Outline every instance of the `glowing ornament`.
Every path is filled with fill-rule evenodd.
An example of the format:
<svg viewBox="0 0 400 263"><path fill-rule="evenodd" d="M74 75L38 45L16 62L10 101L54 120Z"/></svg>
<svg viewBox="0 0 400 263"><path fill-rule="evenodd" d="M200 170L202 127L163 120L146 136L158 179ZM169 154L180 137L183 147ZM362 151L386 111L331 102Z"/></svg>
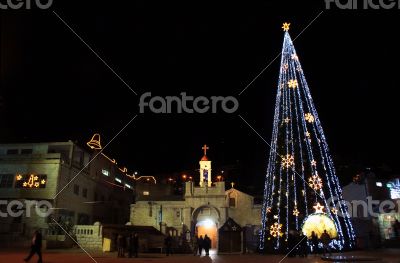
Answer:
<svg viewBox="0 0 400 263"><path fill-rule="evenodd" d="M318 202L317 204L312 207L315 209L315 213L324 213L323 210L325 207L323 206Z"/></svg>
<svg viewBox="0 0 400 263"><path fill-rule="evenodd" d="M296 54L292 54L291 57L292 60L294 60L298 61L299 59L297 55Z"/></svg>
<svg viewBox="0 0 400 263"><path fill-rule="evenodd" d="M21 175L17 175L16 180L19 181L23 178L22 177Z"/></svg>
<svg viewBox="0 0 400 263"><path fill-rule="evenodd" d="M42 185L43 183L43 185L47 182L43 179L41 182Z"/></svg>
<svg viewBox="0 0 400 263"><path fill-rule="evenodd" d="M297 216L295 217L299 216L300 212L298 211L297 206L293 211L293 215Z"/></svg>
<svg viewBox="0 0 400 263"><path fill-rule="evenodd" d="M284 64L283 69L284 72L286 72L288 68L288 64L286 64L288 63Z"/></svg>
<svg viewBox="0 0 400 263"><path fill-rule="evenodd" d="M291 155L287 154L286 156L282 158L282 165L283 167L288 169L289 168L294 165L294 157Z"/></svg>
<svg viewBox="0 0 400 263"><path fill-rule="evenodd" d="M315 190L320 190L322 188L323 184L322 183L322 179L317 175L319 174L314 174L316 175L311 176L308 181L309 181L309 183L310 187L314 189Z"/></svg>
<svg viewBox="0 0 400 263"><path fill-rule="evenodd" d="M274 219L278 219L278 215L274 215L273 217Z"/></svg>
<svg viewBox="0 0 400 263"><path fill-rule="evenodd" d="M289 123L290 119L291 118L286 118L282 120L285 122L283 123Z"/></svg>
<svg viewBox="0 0 400 263"><path fill-rule="evenodd" d="M270 228L270 232L271 236L276 237L280 236L280 237L284 234L281 232L282 226L282 224L278 224L276 221Z"/></svg>
<svg viewBox="0 0 400 263"><path fill-rule="evenodd" d="M325 214L310 214L304 221L304 223L302 227L302 231L304 235L310 238L313 232L320 238L325 229L329 235L332 239L337 237L338 236L337 229L336 229L334 221Z"/></svg>
<svg viewBox="0 0 400 263"><path fill-rule="evenodd" d="M287 83L289 88L295 88L299 85L298 84L297 80L294 80L292 79L287 82L289 83Z"/></svg>
<svg viewBox="0 0 400 263"><path fill-rule="evenodd" d="M305 120L309 122L309 123L313 123L315 119L314 120L314 116L310 113L306 113L305 116Z"/></svg>
<svg viewBox="0 0 400 263"><path fill-rule="evenodd" d="M338 210L337 209L333 207L331 210L332 213L336 215L338 212Z"/></svg>
<svg viewBox="0 0 400 263"><path fill-rule="evenodd" d="M311 161L311 166L315 166L314 167L316 166L316 161L314 160Z"/></svg>
<svg viewBox="0 0 400 263"><path fill-rule="evenodd" d="M290 23L285 22L285 24L284 22L282 27L283 31L287 32L288 30L289 32Z"/></svg>
<svg viewBox="0 0 400 263"><path fill-rule="evenodd" d="M266 209L267 213L270 213L271 211L271 207L269 207Z"/></svg>

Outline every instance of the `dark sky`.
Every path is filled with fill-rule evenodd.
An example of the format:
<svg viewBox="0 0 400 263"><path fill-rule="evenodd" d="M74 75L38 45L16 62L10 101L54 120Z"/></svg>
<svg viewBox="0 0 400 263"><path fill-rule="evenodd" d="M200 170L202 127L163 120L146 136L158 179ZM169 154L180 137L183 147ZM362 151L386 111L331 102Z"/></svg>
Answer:
<svg viewBox="0 0 400 263"><path fill-rule="evenodd" d="M240 103L239 112L232 114L140 114L109 146L105 152L130 169L146 174L196 169L202 153L201 146L206 142L210 147L209 155L215 167L237 163L243 170L241 184L263 184L269 148L237 115L242 115L266 140L270 142L279 65L279 58L240 96L238 94L281 50L283 40L282 21L292 22L290 33L294 39L321 11L325 10L296 40L295 44L334 158L338 164L355 163L368 166L383 163L396 164L400 143L397 139L398 107L399 41L398 35L399 10L326 10L324 1L314 1L311 5L301 1L244 1L236 3L229 1L179 1L141 1L107 2L95 1L56 1L50 10L1 10L1 92L2 99L1 118L1 141L61 141L70 139L84 143L95 132L101 133L105 145L138 111L138 102L141 94L148 91L160 96L177 95L186 91L189 95L216 96L236 96ZM57 17L54 10L139 94L135 96Z"/></svg>

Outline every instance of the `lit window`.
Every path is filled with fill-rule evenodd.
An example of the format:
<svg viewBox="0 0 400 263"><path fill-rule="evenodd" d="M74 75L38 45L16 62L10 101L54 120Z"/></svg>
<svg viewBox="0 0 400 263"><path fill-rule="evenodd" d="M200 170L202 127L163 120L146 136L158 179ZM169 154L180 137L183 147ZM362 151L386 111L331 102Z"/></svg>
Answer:
<svg viewBox="0 0 400 263"><path fill-rule="evenodd" d="M382 187L382 182L376 182L376 186L381 187Z"/></svg>
<svg viewBox="0 0 400 263"><path fill-rule="evenodd" d="M105 169L102 169L102 174L106 176L109 176L109 171Z"/></svg>
<svg viewBox="0 0 400 263"><path fill-rule="evenodd" d="M148 196L149 195L149 191L143 191L143 195Z"/></svg>
<svg viewBox="0 0 400 263"><path fill-rule="evenodd" d="M115 178L115 181L119 182L117 183L122 183L122 180L119 178Z"/></svg>
<svg viewBox="0 0 400 263"><path fill-rule="evenodd" d="M389 189L391 198L394 199L400 199L400 180L398 179L397 179L393 181L392 182L387 184L387 186Z"/></svg>
<svg viewBox="0 0 400 263"><path fill-rule="evenodd" d="M130 189L132 188L131 185L127 184L125 184L125 188L126 187Z"/></svg>

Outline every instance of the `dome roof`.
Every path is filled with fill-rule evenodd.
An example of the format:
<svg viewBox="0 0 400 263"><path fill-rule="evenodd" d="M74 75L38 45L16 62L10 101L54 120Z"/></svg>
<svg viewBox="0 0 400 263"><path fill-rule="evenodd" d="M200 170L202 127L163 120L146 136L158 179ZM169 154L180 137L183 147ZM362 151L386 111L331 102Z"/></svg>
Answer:
<svg viewBox="0 0 400 263"><path fill-rule="evenodd" d="M204 155L201 159L201 161L209 161L206 155Z"/></svg>

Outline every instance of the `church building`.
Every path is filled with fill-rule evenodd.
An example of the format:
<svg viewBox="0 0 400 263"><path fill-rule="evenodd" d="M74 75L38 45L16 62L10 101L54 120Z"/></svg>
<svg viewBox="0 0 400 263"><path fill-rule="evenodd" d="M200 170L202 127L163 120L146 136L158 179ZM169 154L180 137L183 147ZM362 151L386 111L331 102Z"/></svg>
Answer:
<svg viewBox="0 0 400 263"><path fill-rule="evenodd" d="M203 148L204 154L200 160L198 177L189 182L185 182L183 194L179 196L168 194L160 195L153 195L151 191L137 192L136 202L131 205L130 224L138 226L153 226L165 234L169 234L174 237L181 237L188 242L194 235L203 236L208 235L212 241L212 248L217 249L219 253L236 253L254 251L257 246L259 232L261 225L261 205L254 204L254 197L235 189L232 182L230 189L226 190L225 181L213 180L212 173L212 162L207 156L208 148L205 144Z"/></svg>

